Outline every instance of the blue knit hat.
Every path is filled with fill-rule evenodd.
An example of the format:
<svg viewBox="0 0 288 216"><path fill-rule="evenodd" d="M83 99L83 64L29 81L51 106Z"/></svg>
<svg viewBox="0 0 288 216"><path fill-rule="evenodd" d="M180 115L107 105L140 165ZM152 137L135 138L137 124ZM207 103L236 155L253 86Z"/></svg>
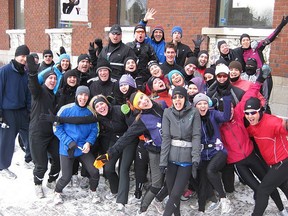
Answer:
<svg viewBox="0 0 288 216"><path fill-rule="evenodd" d="M174 32L179 32L181 35L182 38L183 32L183 31L181 27L179 26L174 26L172 29L171 35L173 35Z"/></svg>
<svg viewBox="0 0 288 216"><path fill-rule="evenodd" d="M65 53L63 55L62 53L59 57L59 63L64 59L68 59L70 62L70 55L69 55Z"/></svg>
<svg viewBox="0 0 288 216"><path fill-rule="evenodd" d="M179 71L177 70L171 70L167 75L169 81L172 86L172 76L173 74L178 73L180 75L184 78L183 74Z"/></svg>

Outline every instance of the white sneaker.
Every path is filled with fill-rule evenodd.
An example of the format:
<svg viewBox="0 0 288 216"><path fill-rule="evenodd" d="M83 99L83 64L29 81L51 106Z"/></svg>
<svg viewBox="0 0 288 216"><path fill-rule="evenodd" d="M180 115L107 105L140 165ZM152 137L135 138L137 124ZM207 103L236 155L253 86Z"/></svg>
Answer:
<svg viewBox="0 0 288 216"><path fill-rule="evenodd" d="M91 191L90 189L89 193L90 199L91 197L91 201L94 205L96 203L100 203L101 201L101 199L97 192L98 191Z"/></svg>
<svg viewBox="0 0 288 216"><path fill-rule="evenodd" d="M227 198L222 198L220 199L221 209L221 214L225 214L230 212L231 210L231 201Z"/></svg>
<svg viewBox="0 0 288 216"><path fill-rule="evenodd" d="M210 213L219 208L220 206L220 202L214 202L210 201L205 205L207 206L205 210L206 213Z"/></svg>
<svg viewBox="0 0 288 216"><path fill-rule="evenodd" d="M64 202L63 199L62 194L57 192L56 192L54 194L54 200L53 201L54 205L62 204Z"/></svg>
<svg viewBox="0 0 288 216"><path fill-rule="evenodd" d="M48 182L47 180L47 185L46 183L47 188L54 190L56 186L56 181Z"/></svg>
<svg viewBox="0 0 288 216"><path fill-rule="evenodd" d="M3 177L7 178L8 179L16 179L17 178L16 174L11 171L7 168L8 169L4 169L0 171L0 175Z"/></svg>
<svg viewBox="0 0 288 216"><path fill-rule="evenodd" d="M114 194L110 192L109 193L105 195L105 197L107 200L111 200L117 197L117 193Z"/></svg>
<svg viewBox="0 0 288 216"><path fill-rule="evenodd" d="M154 206L159 214L163 215L165 209L162 202L158 201L156 201L155 197L151 203L152 206Z"/></svg>
<svg viewBox="0 0 288 216"><path fill-rule="evenodd" d="M42 186L43 185L35 185L35 193L38 198L41 199L45 197L44 192Z"/></svg>
<svg viewBox="0 0 288 216"><path fill-rule="evenodd" d="M142 201L141 197L140 199L137 198L133 195L130 199L129 197L128 204L132 205L141 204L141 199Z"/></svg>
<svg viewBox="0 0 288 216"><path fill-rule="evenodd" d="M119 211L124 212L125 210L125 205L121 203L117 203L117 206L116 211Z"/></svg>
<svg viewBox="0 0 288 216"><path fill-rule="evenodd" d="M25 161L24 163L24 167L27 169L34 169L35 166L33 162L32 161L28 162Z"/></svg>
<svg viewBox="0 0 288 216"><path fill-rule="evenodd" d="M80 187L83 189L87 189L89 186L89 178L87 177L82 177L81 181L80 182Z"/></svg>

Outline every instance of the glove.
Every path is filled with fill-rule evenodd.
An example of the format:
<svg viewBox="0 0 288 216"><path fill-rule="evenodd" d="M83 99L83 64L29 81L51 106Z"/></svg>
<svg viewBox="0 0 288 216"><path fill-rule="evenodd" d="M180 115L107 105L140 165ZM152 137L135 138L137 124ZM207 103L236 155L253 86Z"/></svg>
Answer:
<svg viewBox="0 0 288 216"><path fill-rule="evenodd" d="M263 83L266 79L271 73L271 67L269 65L265 64L263 64L262 68L260 70L259 76L258 76L256 81L261 82L259 83Z"/></svg>
<svg viewBox="0 0 288 216"><path fill-rule="evenodd" d="M62 45L60 48L60 56L62 54L66 54L66 51L64 47Z"/></svg>
<svg viewBox="0 0 288 216"><path fill-rule="evenodd" d="M75 141L73 141L69 144L68 151L68 156L69 158L73 158L74 156L74 152L77 147L77 145Z"/></svg>
<svg viewBox="0 0 288 216"><path fill-rule="evenodd" d="M106 163L109 161L109 157L108 153L101 155L97 157L93 164L97 169L98 169L102 168L105 164Z"/></svg>
<svg viewBox="0 0 288 216"><path fill-rule="evenodd" d="M281 26L283 28L288 22L288 16L285 17L284 15L280 24L280 28Z"/></svg>
<svg viewBox="0 0 288 216"><path fill-rule="evenodd" d="M94 47L94 42L90 42L89 45L89 49L88 49L90 56L95 56L96 54L97 49Z"/></svg>
<svg viewBox="0 0 288 216"><path fill-rule="evenodd" d="M194 162L192 165L192 176L195 180L197 178L197 174L198 166L199 166L198 162Z"/></svg>
<svg viewBox="0 0 288 216"><path fill-rule="evenodd" d="M122 106L121 104L121 112L125 115L126 115L130 112L130 108L127 104L123 104Z"/></svg>
<svg viewBox="0 0 288 216"><path fill-rule="evenodd" d="M35 61L34 57L32 55L28 55L27 58L27 62L28 70L29 70L28 72L30 76L36 76L38 73L38 69L40 64L36 64Z"/></svg>
<svg viewBox="0 0 288 216"><path fill-rule="evenodd" d="M94 42L97 46L98 48L98 53L100 53L101 52L103 48L103 44L102 39L98 38L96 38Z"/></svg>
<svg viewBox="0 0 288 216"><path fill-rule="evenodd" d="M253 50L254 52L255 50L256 49L258 45L258 41L254 40L251 42L251 47Z"/></svg>
<svg viewBox="0 0 288 216"><path fill-rule="evenodd" d="M167 169L167 167L165 166L160 166L159 168L161 173L164 174L166 173Z"/></svg>
<svg viewBox="0 0 288 216"><path fill-rule="evenodd" d="M50 111L52 110L48 110L49 114L47 114L41 113L39 117L39 120L50 122L54 123L55 122L59 123L60 121L60 117L56 115L55 115Z"/></svg>
<svg viewBox="0 0 288 216"><path fill-rule="evenodd" d="M204 36L202 39L202 35L197 35L197 37L196 42L193 38L192 40L195 46L195 48L201 49L200 48L200 46L204 39Z"/></svg>

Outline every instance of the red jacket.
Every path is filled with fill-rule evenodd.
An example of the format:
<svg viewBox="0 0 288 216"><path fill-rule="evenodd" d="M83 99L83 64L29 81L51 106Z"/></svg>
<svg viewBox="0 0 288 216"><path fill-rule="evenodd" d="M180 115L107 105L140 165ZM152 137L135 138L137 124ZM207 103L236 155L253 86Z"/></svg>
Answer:
<svg viewBox="0 0 288 216"><path fill-rule="evenodd" d="M264 113L261 119L258 124L254 125L250 125L247 129L250 136L254 138L262 156L268 165L273 165L279 162L288 158L288 143L287 138L288 134L287 130L283 127L283 119L275 116Z"/></svg>
<svg viewBox="0 0 288 216"><path fill-rule="evenodd" d="M246 102L250 97L254 97L258 94L262 84L256 82L256 83L251 85L251 87L243 96L241 100L234 109L234 113L232 119L228 122L223 123L220 130L222 141L228 153L227 162L229 164L238 162L244 159L250 155L254 149L253 144L249 137L249 135L244 125L244 107Z"/></svg>

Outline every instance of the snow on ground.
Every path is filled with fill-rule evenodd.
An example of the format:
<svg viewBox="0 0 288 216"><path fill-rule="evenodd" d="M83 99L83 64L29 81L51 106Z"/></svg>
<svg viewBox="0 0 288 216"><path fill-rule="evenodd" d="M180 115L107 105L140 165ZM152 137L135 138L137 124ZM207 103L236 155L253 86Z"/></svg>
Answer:
<svg viewBox="0 0 288 216"><path fill-rule="evenodd" d="M116 207L115 200L110 201L105 199L104 196L109 193L109 188L105 182L104 178L101 175L98 191L102 199L101 204L92 204L88 195L88 192L78 187L66 187L64 190L64 204L56 205L53 204L53 191L46 187L47 176L44 181L44 191L47 198L39 199L35 197L32 170L33 169L27 169L24 165L24 152L16 145L15 151L10 169L12 171L19 177L14 180L9 180L0 176L0 216L75 216L73 215L84 216L88 215L93 216L123 216L134 216L139 208L139 205L126 205L125 212L117 212ZM235 184L236 190L233 194L229 194L228 197L232 202L233 210L227 215L240 216L246 216L251 215L254 204L252 190L242 184L237 180ZM198 210L193 210L190 206L193 200L193 199L181 203L181 210L182 216L198 215ZM278 211L274 203L270 200L265 213L266 216L278 215ZM159 215L154 206L150 206L146 214L142 214L140 215L155 216ZM130 196L133 196L135 181L131 181L131 185ZM220 208L209 214L204 215L220 215ZM287 205L287 200L281 192L285 207Z"/></svg>

